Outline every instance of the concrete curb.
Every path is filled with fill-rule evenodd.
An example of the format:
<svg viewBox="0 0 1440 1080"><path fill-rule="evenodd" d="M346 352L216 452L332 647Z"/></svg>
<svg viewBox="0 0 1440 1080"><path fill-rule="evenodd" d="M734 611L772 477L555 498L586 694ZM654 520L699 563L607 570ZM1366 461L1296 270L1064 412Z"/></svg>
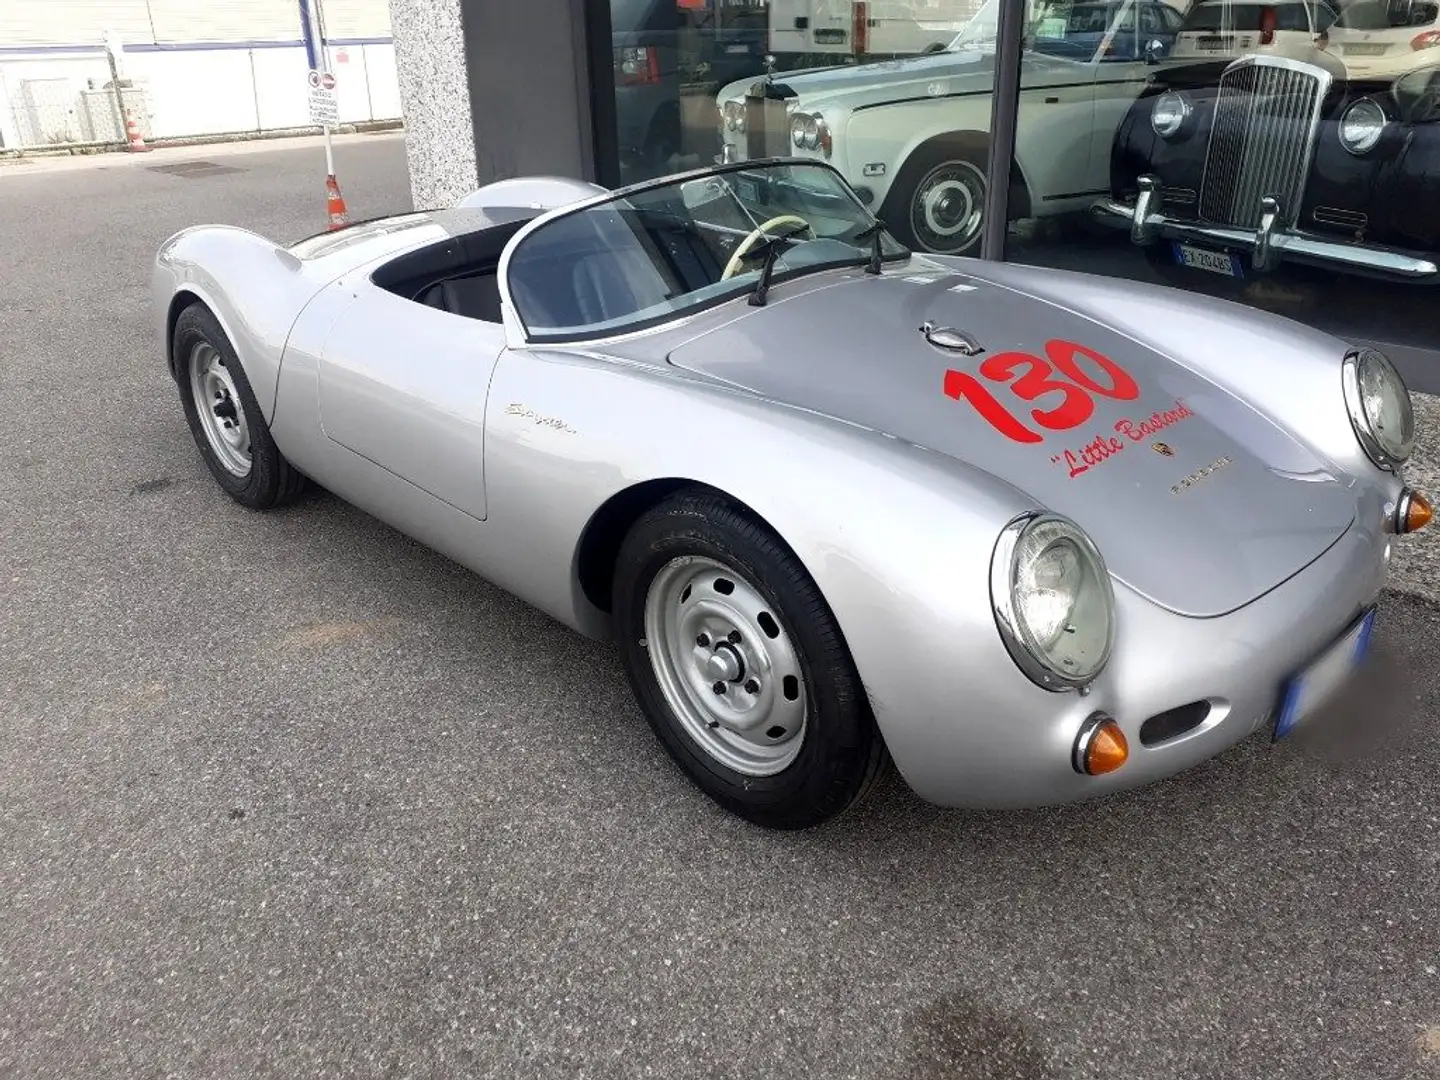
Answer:
<svg viewBox="0 0 1440 1080"><path fill-rule="evenodd" d="M318 126L219 133L160 139L146 139L146 146L153 148L179 147L223 143L257 141L323 135L325 130ZM54 148L46 147L6 148L0 150L0 161L95 155L107 153L126 152L127 142L113 142L73 143ZM399 119L341 124L331 129L332 134L368 134L404 130L404 121Z"/></svg>

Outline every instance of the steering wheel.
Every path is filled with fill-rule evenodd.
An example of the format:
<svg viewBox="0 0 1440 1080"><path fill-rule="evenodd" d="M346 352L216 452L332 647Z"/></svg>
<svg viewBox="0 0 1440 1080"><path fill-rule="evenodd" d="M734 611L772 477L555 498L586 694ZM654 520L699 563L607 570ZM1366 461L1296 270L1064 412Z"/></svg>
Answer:
<svg viewBox="0 0 1440 1080"><path fill-rule="evenodd" d="M807 220L792 214L784 214L769 219L751 232L747 236L734 251L722 274L721 280L727 280L737 273L746 254L755 243L764 238L766 231L778 225L790 222L803 226L810 232L811 240L816 237Z"/></svg>

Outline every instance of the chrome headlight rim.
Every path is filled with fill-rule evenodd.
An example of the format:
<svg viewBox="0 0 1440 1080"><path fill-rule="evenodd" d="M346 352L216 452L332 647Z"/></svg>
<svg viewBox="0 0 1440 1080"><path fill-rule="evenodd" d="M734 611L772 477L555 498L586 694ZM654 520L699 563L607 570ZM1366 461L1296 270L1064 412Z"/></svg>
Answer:
<svg viewBox="0 0 1440 1080"><path fill-rule="evenodd" d="M1352 428L1367 457L1378 467L1388 472L1397 473L1413 453L1416 441L1413 402L1403 378L1386 355L1376 349L1365 347L1348 350L1342 363L1342 386L1345 404ZM1396 446L1386 446L1377 432L1365 407L1362 386L1362 368L1368 364L1380 365L1387 378L1397 390L1404 414L1402 427L1408 430L1409 438Z"/></svg>
<svg viewBox="0 0 1440 1080"><path fill-rule="evenodd" d="M1174 138L1183 131L1193 112L1193 106L1188 96L1181 91L1167 90L1157 97L1151 109L1151 128L1157 135L1167 139ZM1164 103L1173 104L1174 123L1163 124L1158 121L1157 117Z"/></svg>
<svg viewBox="0 0 1440 1080"><path fill-rule="evenodd" d="M1343 112L1337 125L1337 136L1342 148L1354 156L1362 156L1374 149L1382 137L1390 120L1381 104L1372 97L1362 97L1351 103ZM1346 138L1346 126L1353 114L1362 109L1371 112L1372 123L1378 116L1378 121L1373 129L1373 135L1366 139L1353 141Z"/></svg>
<svg viewBox="0 0 1440 1080"><path fill-rule="evenodd" d="M990 588L993 614L1003 644L1018 668L1036 685L1051 692L1084 691L1105 671L1113 652L1115 640L1115 604L1113 584L1103 558L1094 542L1078 524L1064 515L1045 510L1031 510L1016 516L1001 531L993 550L990 572ZM1052 663L1032 637L1017 609L1015 587L1021 543L1030 531L1044 523L1062 526L1066 538L1075 544L1083 557L1089 561L1102 592L1107 625L1101 654L1085 673L1067 672Z"/></svg>
<svg viewBox="0 0 1440 1080"><path fill-rule="evenodd" d="M792 146L797 149L811 151L822 150L827 158L831 154L831 142L829 129L822 114L792 110L790 117L790 138Z"/></svg>

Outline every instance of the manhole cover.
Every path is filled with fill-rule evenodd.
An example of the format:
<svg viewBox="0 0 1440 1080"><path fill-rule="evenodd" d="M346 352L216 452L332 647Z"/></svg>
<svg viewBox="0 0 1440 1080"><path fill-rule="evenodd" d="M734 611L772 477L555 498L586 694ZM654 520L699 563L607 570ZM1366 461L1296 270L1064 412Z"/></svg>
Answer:
<svg viewBox="0 0 1440 1080"><path fill-rule="evenodd" d="M238 168L207 161L188 161L173 164L152 166L147 167L148 171L163 173L187 178L196 176L235 173L244 171Z"/></svg>

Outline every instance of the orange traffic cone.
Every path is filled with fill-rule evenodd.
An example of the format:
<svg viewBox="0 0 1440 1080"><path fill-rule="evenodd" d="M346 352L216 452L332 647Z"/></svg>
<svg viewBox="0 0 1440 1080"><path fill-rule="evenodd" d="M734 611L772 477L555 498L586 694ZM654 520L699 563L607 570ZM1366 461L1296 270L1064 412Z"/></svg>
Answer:
<svg viewBox="0 0 1440 1080"><path fill-rule="evenodd" d="M151 149L145 144L138 125L132 112L128 108L125 112L125 130L128 142L127 152L147 152Z"/></svg>
<svg viewBox="0 0 1440 1080"><path fill-rule="evenodd" d="M336 178L334 174L329 174L326 180L327 202L327 209L329 217L329 227L331 231L345 228L349 223L348 211Z"/></svg>

